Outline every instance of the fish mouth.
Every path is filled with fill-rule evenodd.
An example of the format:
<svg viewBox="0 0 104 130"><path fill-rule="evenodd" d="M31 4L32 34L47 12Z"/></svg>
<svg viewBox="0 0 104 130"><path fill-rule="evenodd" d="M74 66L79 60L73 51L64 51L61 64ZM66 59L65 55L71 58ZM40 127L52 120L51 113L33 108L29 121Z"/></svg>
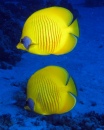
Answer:
<svg viewBox="0 0 104 130"><path fill-rule="evenodd" d="M19 42L16 47L17 49L26 50L26 49L22 43L20 42Z"/></svg>
<svg viewBox="0 0 104 130"><path fill-rule="evenodd" d="M35 47L37 45L38 45L40 44L32 43L27 47L25 47L23 43L19 42L16 47L17 49L28 50L30 49L28 48Z"/></svg>
<svg viewBox="0 0 104 130"><path fill-rule="evenodd" d="M24 109L29 110L30 110L29 106L28 105L28 100L25 102Z"/></svg>

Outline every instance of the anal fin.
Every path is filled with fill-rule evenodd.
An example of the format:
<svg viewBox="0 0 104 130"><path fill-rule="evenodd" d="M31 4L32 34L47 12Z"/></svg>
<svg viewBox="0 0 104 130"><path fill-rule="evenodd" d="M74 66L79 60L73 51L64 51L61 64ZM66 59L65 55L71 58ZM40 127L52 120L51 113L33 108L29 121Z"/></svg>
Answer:
<svg viewBox="0 0 104 130"><path fill-rule="evenodd" d="M74 35L70 34L67 33L66 35L66 33L62 36L59 47L58 46L57 50L55 50L54 54L59 55L67 53L73 50L73 49L76 45L77 41L77 39Z"/></svg>

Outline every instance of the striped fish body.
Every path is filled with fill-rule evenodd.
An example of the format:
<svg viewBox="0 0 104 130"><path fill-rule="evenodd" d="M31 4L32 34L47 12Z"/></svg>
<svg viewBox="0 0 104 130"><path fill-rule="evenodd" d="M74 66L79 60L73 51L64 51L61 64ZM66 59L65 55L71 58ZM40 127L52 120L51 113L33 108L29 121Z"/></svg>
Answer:
<svg viewBox="0 0 104 130"><path fill-rule="evenodd" d="M35 104L34 109L34 111L41 114L46 115L57 113L59 112L59 110L60 106L59 106L61 102L61 94L57 87L57 84L53 82L55 81L51 80L50 79L49 77L45 77L44 79L44 74L42 77L42 75L40 76L35 76L38 78L35 78L34 82L34 84L33 89L32 87L30 91L30 85L31 83L28 84L27 93L27 97L34 100ZM32 77L33 78L34 80L34 77Z"/></svg>
<svg viewBox="0 0 104 130"><path fill-rule="evenodd" d="M32 99L34 102L34 106L33 111L34 111L40 114L46 115L55 114L59 114L64 113L72 109L76 102L76 100L73 96L68 93L69 89L69 87L66 87L66 82L70 82L66 80L68 80L68 73L63 69L59 67L53 66L49 66L47 67L42 69L38 71L30 77L30 78L28 82L27 89L27 100L30 99ZM75 87L71 86L72 89L73 87L76 94L76 90ZM56 72L56 70L58 74L55 75L54 72ZM48 70L51 69L50 71ZM60 76L57 75L59 74Z"/></svg>
<svg viewBox="0 0 104 130"><path fill-rule="evenodd" d="M27 51L34 54L45 55L53 54L58 55L67 53L72 50L75 46L77 42L77 38L79 35L79 30L77 20L73 21L73 14L68 10L64 8L60 7L52 7L48 8L42 9L33 13L26 21L24 25L20 42L17 46L18 49L26 50ZM21 42L26 37L28 37L30 40L29 47L27 48L25 47L23 42Z"/></svg>
<svg viewBox="0 0 104 130"><path fill-rule="evenodd" d="M30 19L30 25L28 22L29 26L28 27L27 25L28 20L24 26L22 38L26 35L30 37L31 37L32 41L32 45L34 45L30 47L28 51L32 52L33 53L35 52L37 54L50 54L54 53L54 52L59 46L60 41L62 33L62 30L60 26L58 26L56 22L50 18L46 16L42 15L40 16L35 14L35 17L32 16L28 19ZM28 28L27 30L27 26Z"/></svg>

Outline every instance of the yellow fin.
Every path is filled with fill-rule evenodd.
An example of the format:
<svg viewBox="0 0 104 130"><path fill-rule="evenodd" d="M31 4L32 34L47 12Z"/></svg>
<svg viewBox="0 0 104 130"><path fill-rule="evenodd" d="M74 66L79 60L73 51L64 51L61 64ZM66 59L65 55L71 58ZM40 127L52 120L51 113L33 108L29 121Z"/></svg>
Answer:
<svg viewBox="0 0 104 130"><path fill-rule="evenodd" d="M66 8L54 6L55 7L51 7L43 9L42 9L34 13L34 14L41 15L46 15L50 17L54 18L55 21L58 17L59 18L63 21L68 25L72 22L73 18L73 14L67 9ZM58 20L57 22L59 22Z"/></svg>
<svg viewBox="0 0 104 130"><path fill-rule="evenodd" d="M56 79L56 83L58 78L63 84L66 84L67 80L69 76L68 72L63 68L58 66L48 66L43 69L43 73L45 73L45 75L52 76L50 77L54 79L54 82ZM56 78L55 79L55 77L56 77Z"/></svg>
<svg viewBox="0 0 104 130"><path fill-rule="evenodd" d="M72 78L70 77L69 81L67 85L68 89L67 87L68 92L70 92L75 96L77 96L77 92L75 84Z"/></svg>
<svg viewBox="0 0 104 130"><path fill-rule="evenodd" d="M55 50L54 54L59 55L67 53L73 50L73 49L76 45L77 41L77 39L74 35L70 34L65 34L67 35L63 35L61 39L60 45L61 46L56 49L58 50ZM63 45L63 43L64 43L64 44Z"/></svg>
<svg viewBox="0 0 104 130"><path fill-rule="evenodd" d="M77 41L77 37L79 37L79 29L77 19L70 25L68 25L70 26L66 28L68 29L65 29L63 33L60 41L60 45L54 52L54 54L59 55L67 53L73 50L76 45Z"/></svg>
<svg viewBox="0 0 104 130"><path fill-rule="evenodd" d="M69 27L67 29L68 33L70 33L78 37L79 37L79 28L77 19L75 20L74 21L70 26L69 24Z"/></svg>
<svg viewBox="0 0 104 130"><path fill-rule="evenodd" d="M76 103L76 97L74 96L77 96L77 92L75 84L72 78L70 76L70 78L67 85L64 87L63 88L62 95L62 99L63 99L60 104L60 108L62 109L59 110L59 114L70 111L75 105Z"/></svg>
<svg viewBox="0 0 104 130"><path fill-rule="evenodd" d="M59 110L59 114L61 114L69 111L75 106L76 102L76 98L70 93L71 94L65 93L63 93L62 96L63 101L61 101L60 106L61 109Z"/></svg>

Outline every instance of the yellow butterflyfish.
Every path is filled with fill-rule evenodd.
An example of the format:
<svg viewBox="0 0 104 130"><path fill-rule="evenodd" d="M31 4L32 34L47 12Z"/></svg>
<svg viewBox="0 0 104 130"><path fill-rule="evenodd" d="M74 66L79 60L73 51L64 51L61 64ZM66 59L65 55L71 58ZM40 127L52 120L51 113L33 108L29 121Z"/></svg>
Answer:
<svg viewBox="0 0 104 130"><path fill-rule="evenodd" d="M20 49L24 50L33 54L44 55L48 55L52 54L57 55L61 55L69 52L72 51L75 46L76 46L77 40L79 36L79 31L78 22L76 18L74 21L73 16L73 15L68 9L61 7L48 7L50 8L45 8L35 12L27 19L25 23L22 31L22 35L20 41L17 45L16 47L19 49Z"/></svg>
<svg viewBox="0 0 104 130"><path fill-rule="evenodd" d="M65 113L69 111L75 106L76 102L77 92L75 84L71 76L70 77L68 73L64 68L57 66L46 66L46 67L39 70L32 75L28 81L27 86L27 96L25 109L30 110L43 115L60 114Z"/></svg>

